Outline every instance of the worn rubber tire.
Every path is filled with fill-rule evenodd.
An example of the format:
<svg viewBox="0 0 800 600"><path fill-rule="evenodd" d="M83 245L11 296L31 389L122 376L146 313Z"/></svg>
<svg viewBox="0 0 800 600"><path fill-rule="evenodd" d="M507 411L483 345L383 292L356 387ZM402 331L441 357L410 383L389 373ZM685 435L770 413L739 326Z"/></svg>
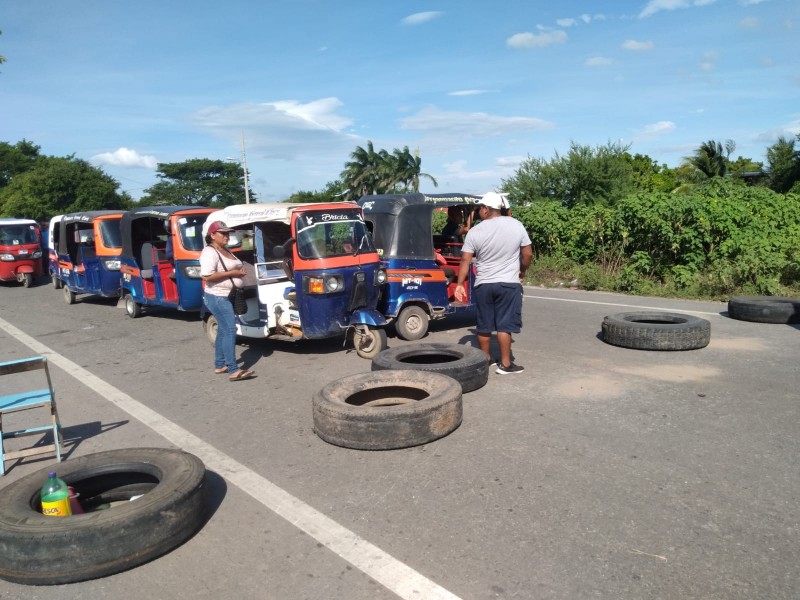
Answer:
<svg viewBox="0 0 800 600"><path fill-rule="evenodd" d="M383 450L403 448L427 443L445 436L457 428L462 420L462 393L457 381L439 374L405 370L401 371L392 370L375 373L366 373L349 376L329 383L313 396L312 409L315 433L326 442L342 447L369 450Z"/></svg>
<svg viewBox="0 0 800 600"><path fill-rule="evenodd" d="M765 323L783 324L800 323L800 298L796 298L765 296L737 296L729 299L728 304L728 316L734 319L754 322Z"/></svg>
<svg viewBox="0 0 800 600"><path fill-rule="evenodd" d="M651 311L621 313L611 316L606 316L602 324L602 337L604 342L617 346L628 348L646 350L676 351L698 349L707 346L710 340L710 322L704 319L684 314Z"/></svg>
<svg viewBox="0 0 800 600"><path fill-rule="evenodd" d="M56 466L49 466L15 481L0 492L0 578L25 585L49 585L76 582L100 577L130 569L166 553L184 542L200 529L207 519L209 503L204 464L196 457L182 451L158 448L140 448L107 451L71 459ZM40 513L40 487L52 470L79 494L86 506L94 501L130 500L133 495L145 494L135 500L114 505L107 509L68 517L46 517Z"/></svg>
<svg viewBox="0 0 800 600"><path fill-rule="evenodd" d="M65 286L64 286L62 291L63 297L65 301L68 305L73 305L76 301L76 294L70 290Z"/></svg>
<svg viewBox="0 0 800 600"><path fill-rule="evenodd" d="M430 319L427 313L422 307L415 305L410 305L402 309L395 320L395 328L399 337L404 340L413 341L423 338L427 333Z"/></svg>
<svg viewBox="0 0 800 600"><path fill-rule="evenodd" d="M130 318L136 318L140 317L142 313L142 309L140 304L136 303L132 295L128 294L124 296L124 301L126 313Z"/></svg>
<svg viewBox="0 0 800 600"><path fill-rule="evenodd" d="M441 343L423 343L425 344L408 345L384 350L372 360L372 371L407 369L443 374L455 379L461 386L463 393L467 393L485 385L488 381L489 365L485 355L480 349L468 345Z"/></svg>
<svg viewBox="0 0 800 600"><path fill-rule="evenodd" d="M369 341L365 343L364 339L366 336L360 331L355 331L353 335L353 340L356 351L359 357L371 360L386 348L388 344L387 332L382 328L369 327Z"/></svg>
<svg viewBox="0 0 800 600"><path fill-rule="evenodd" d="M54 288L55 289L60 289L63 287L63 283L55 274L51 274L51 281Z"/></svg>
<svg viewBox="0 0 800 600"><path fill-rule="evenodd" d="M24 288L28 288L32 287L33 283L33 275L30 273L24 273L22 283Z"/></svg>

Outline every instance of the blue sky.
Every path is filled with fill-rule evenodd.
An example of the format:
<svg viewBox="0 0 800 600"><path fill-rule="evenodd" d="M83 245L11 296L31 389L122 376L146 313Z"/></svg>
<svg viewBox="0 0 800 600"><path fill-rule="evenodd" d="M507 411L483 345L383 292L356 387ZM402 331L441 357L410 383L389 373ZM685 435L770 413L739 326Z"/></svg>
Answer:
<svg viewBox="0 0 800 600"><path fill-rule="evenodd" d="M780 136L800 133L800 2L793 0L496 1L276 0L255 1L159 0L120 1L5 0L0 8L0 53L8 61L0 67L0 141L15 143L24 138L40 145L43 154L84 158L114 177L135 198L156 181L155 163L204 158L240 160L243 134L251 186L260 201L281 201L297 190L317 190L338 177L355 146L419 149L423 170L438 179L439 188L423 181L422 191L479 193L498 188L528 156L549 159L568 150L571 141L593 146L613 141L631 144L631 150L675 167L703 141L734 139L738 155L764 161L766 148Z"/></svg>

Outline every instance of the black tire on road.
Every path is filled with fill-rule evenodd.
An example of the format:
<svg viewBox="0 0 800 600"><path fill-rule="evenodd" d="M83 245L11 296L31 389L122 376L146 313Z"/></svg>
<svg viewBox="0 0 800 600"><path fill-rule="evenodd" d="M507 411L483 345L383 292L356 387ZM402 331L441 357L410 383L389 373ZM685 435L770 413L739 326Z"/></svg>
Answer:
<svg viewBox="0 0 800 600"><path fill-rule="evenodd" d="M55 273L51 274L51 281L54 288L55 289L61 289L63 286L63 282L57 277Z"/></svg>
<svg viewBox="0 0 800 600"><path fill-rule="evenodd" d="M64 301L69 305L73 305L76 301L76 297L75 293L70 290L65 286L63 288Z"/></svg>
<svg viewBox="0 0 800 600"><path fill-rule="evenodd" d="M70 583L101 577L133 568L166 553L184 542L200 529L207 519L209 504L204 465L197 457L182 451L158 448L140 448L107 451L76 458L35 472L12 483L0 492L0 547L3 559L0 563L0 578L25 585L48 585ZM40 488L51 470L79 493L83 505L87 508L104 502L113 502L109 508L66 517L47 517L40 513Z"/></svg>
<svg viewBox="0 0 800 600"><path fill-rule="evenodd" d="M212 345L215 345L218 329L218 323L216 319L213 315L210 315L204 320L203 327L206 334L207 338Z"/></svg>
<svg viewBox="0 0 800 600"><path fill-rule="evenodd" d="M785 324L800 323L800 298L796 298L765 296L738 296L728 299L728 316L734 319L762 323Z"/></svg>
<svg viewBox="0 0 800 600"><path fill-rule="evenodd" d="M423 338L427 333L430 319L427 312L421 307L416 305L410 305L402 309L395 320L395 328L399 337L404 340L413 341Z"/></svg>
<svg viewBox="0 0 800 600"><path fill-rule="evenodd" d="M363 327L358 327L353 333L353 338L354 346L359 357L367 359L372 359L387 347L388 341L386 332L384 328L368 327L365 331Z"/></svg>
<svg viewBox="0 0 800 600"><path fill-rule="evenodd" d="M701 318L683 314L650 311L621 313L611 316L606 316L602 324L602 337L605 342L613 345L632 349L674 351L698 349L707 346L710 340L710 322Z"/></svg>
<svg viewBox="0 0 800 600"><path fill-rule="evenodd" d="M33 275L30 273L25 273L23 276L22 284L23 282L23 287L28 288L30 288L33 284Z"/></svg>
<svg viewBox="0 0 800 600"><path fill-rule="evenodd" d="M315 433L326 442L348 448L368 450L385 450L409 447L427 443L447 435L458 427L462 420L462 395L460 387L453 379L440 374L406 370L366 373L349 376L329 383L313 396L312 409Z"/></svg>
<svg viewBox="0 0 800 600"><path fill-rule="evenodd" d="M479 349L468 345L441 343L423 343L425 344L408 345L385 350L372 359L372 371L406 369L437 373L449 376L459 382L463 393L467 393L485 385L488 381L489 365L485 354Z"/></svg>

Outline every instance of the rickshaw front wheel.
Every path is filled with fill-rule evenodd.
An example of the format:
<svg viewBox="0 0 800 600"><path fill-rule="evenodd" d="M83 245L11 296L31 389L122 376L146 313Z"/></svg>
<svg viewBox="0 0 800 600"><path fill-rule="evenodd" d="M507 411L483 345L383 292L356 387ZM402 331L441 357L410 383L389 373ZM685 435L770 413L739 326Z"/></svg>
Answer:
<svg viewBox="0 0 800 600"><path fill-rule="evenodd" d="M206 335L213 346L215 343L218 331L218 323L216 319L212 314L204 321L203 325Z"/></svg>
<svg viewBox="0 0 800 600"><path fill-rule="evenodd" d="M22 284L23 282L23 287L28 288L32 286L33 282L33 277L31 273L25 273L24 272Z"/></svg>
<svg viewBox="0 0 800 600"><path fill-rule="evenodd" d="M64 299L67 304L70 305L74 304L76 299L75 293L70 290L66 287L63 288Z"/></svg>
<svg viewBox="0 0 800 600"><path fill-rule="evenodd" d="M369 328L365 326L360 326L355 329L353 339L358 356L371 360L388 346L388 342L386 330L378 328Z"/></svg>
<svg viewBox="0 0 800 600"><path fill-rule="evenodd" d="M132 295L128 294L125 297L125 304L126 314L131 318L138 318L141 314L142 310L140 305L136 303Z"/></svg>
<svg viewBox="0 0 800 600"><path fill-rule="evenodd" d="M395 322L395 327L400 338L406 340L411 341L418 340L425 336L428 330L429 320L427 312L419 306L414 305L410 305L401 310Z"/></svg>
<svg viewBox="0 0 800 600"><path fill-rule="evenodd" d="M63 286L63 282L57 277L55 273L54 272L51 276L52 286L53 284L54 289L61 289Z"/></svg>

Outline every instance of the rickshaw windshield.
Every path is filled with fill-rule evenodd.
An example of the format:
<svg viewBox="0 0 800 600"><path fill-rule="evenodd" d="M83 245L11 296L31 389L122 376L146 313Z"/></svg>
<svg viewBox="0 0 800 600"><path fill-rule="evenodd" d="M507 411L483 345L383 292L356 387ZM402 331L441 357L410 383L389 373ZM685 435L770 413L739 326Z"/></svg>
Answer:
<svg viewBox="0 0 800 600"><path fill-rule="evenodd" d="M31 225L0 225L0 244L5 245L12 245L35 244L39 242L36 234L35 226Z"/></svg>
<svg viewBox="0 0 800 600"><path fill-rule="evenodd" d="M199 215L191 215L181 216L178 220L178 228L182 245L187 250L198 251L202 251L205 245L202 235L202 227L208 214L201 214Z"/></svg>
<svg viewBox="0 0 800 600"><path fill-rule="evenodd" d="M306 227L297 230L297 246L300 257L307 259L315 259L372 253L376 251L367 227L358 213L348 211L339 213L327 213L320 215L307 214L301 218Z"/></svg>
<svg viewBox="0 0 800 600"><path fill-rule="evenodd" d="M121 248L122 246L120 223L120 219L115 219L111 220L104 220L99 223L100 234L103 244L108 248Z"/></svg>

